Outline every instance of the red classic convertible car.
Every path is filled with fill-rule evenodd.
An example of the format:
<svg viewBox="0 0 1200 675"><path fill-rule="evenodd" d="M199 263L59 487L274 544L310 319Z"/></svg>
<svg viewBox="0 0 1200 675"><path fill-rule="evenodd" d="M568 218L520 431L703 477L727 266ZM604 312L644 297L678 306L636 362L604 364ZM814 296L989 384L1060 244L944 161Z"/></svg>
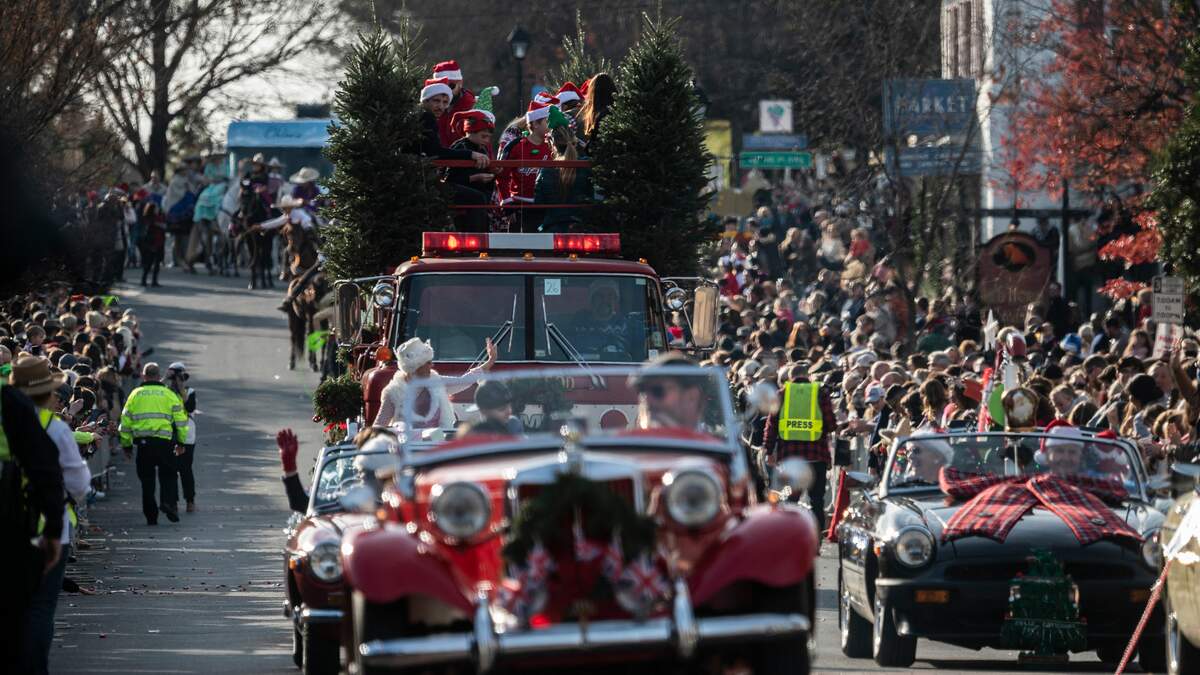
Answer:
<svg viewBox="0 0 1200 675"><path fill-rule="evenodd" d="M334 674L340 671L340 639L344 597L339 547L344 532L362 525L368 516L347 511L341 504L342 497L351 489L362 484L366 468L391 459L386 449L358 448L351 443L322 449L318 457L311 492L306 496L296 475L284 478L289 498L296 510L285 532L287 536L284 552L286 587L284 614L293 620L293 660L304 674Z"/></svg>
<svg viewBox="0 0 1200 675"><path fill-rule="evenodd" d="M349 651L359 675L383 671L488 672L498 668L614 668L616 663L683 662L690 672L720 672L731 665L769 674L809 673L817 532L812 514L778 499L764 504L756 498L724 378L720 371L680 365L592 368L583 365L573 370L494 373L485 384L474 382L480 420L432 435L410 424L402 450L402 470L369 524L345 533L340 551L350 610ZM573 397L586 390L591 398L603 390L614 404L636 406L637 420L621 428L588 428L572 413ZM421 420L446 383L436 379L408 384L404 420ZM803 489L800 471L790 489Z"/></svg>

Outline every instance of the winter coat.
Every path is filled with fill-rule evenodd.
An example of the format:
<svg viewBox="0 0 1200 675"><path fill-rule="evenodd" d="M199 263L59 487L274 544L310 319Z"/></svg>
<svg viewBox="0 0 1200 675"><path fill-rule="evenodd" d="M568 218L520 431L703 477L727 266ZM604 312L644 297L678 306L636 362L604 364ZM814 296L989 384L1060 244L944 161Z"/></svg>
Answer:
<svg viewBox="0 0 1200 675"><path fill-rule="evenodd" d="M555 166L540 169L535 182L534 204L585 204L593 201L594 193L590 168L576 168L573 183L568 191L564 192L561 180L561 170ZM545 211L541 230L553 232L569 230L572 225L582 222L582 217L579 208L550 208Z"/></svg>

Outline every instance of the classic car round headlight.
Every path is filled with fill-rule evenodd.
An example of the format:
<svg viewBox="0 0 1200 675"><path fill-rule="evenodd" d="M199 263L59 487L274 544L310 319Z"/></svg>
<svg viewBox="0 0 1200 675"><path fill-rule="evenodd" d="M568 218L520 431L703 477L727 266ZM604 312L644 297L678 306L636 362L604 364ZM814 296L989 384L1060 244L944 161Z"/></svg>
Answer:
<svg viewBox="0 0 1200 675"><path fill-rule="evenodd" d="M935 547L932 535L925 528L915 527L909 527L901 530L893 542L893 549L896 560L907 567L919 567L925 565L932 559Z"/></svg>
<svg viewBox="0 0 1200 675"><path fill-rule="evenodd" d="M316 545L308 555L309 568L315 578L323 582L330 583L336 582L341 578L342 572L338 543L326 541Z"/></svg>
<svg viewBox="0 0 1200 675"><path fill-rule="evenodd" d="M691 470L678 473L668 474L664 480L667 488L666 495L666 504L669 516L679 524L690 527L699 527L713 520L719 512L721 503L721 488L714 478L698 471Z"/></svg>
<svg viewBox="0 0 1200 675"><path fill-rule="evenodd" d="M439 528L448 535L458 538L468 538L480 532L489 522L491 508L488 496L484 489L474 483L458 482L443 486L435 485L432 491L431 515Z"/></svg>
<svg viewBox="0 0 1200 675"><path fill-rule="evenodd" d="M1160 539L1160 530L1152 530L1144 535L1144 539L1141 548L1141 553L1146 564L1155 569L1160 569L1163 563L1162 547Z"/></svg>

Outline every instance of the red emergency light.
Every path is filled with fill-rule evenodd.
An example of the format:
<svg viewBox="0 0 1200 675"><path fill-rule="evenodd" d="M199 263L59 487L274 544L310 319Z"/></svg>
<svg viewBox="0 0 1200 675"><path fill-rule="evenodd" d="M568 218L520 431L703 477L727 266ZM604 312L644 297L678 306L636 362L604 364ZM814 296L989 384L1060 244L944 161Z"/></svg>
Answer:
<svg viewBox="0 0 1200 675"><path fill-rule="evenodd" d="M505 251L518 252L550 252L556 254L620 254L620 235L615 233L593 234L572 233L568 234L479 233L423 232L423 255L430 256L449 254L468 254Z"/></svg>

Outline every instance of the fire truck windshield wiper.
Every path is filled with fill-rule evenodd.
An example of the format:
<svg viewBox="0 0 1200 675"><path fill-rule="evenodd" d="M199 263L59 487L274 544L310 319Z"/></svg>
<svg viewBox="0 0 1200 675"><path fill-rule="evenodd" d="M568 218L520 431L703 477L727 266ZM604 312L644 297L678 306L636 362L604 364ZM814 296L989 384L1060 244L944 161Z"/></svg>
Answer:
<svg viewBox="0 0 1200 675"><path fill-rule="evenodd" d="M491 338L492 343L499 349L499 345L507 336L508 342L505 347L506 351L511 352L513 339L514 335L515 317L517 302L517 294L514 294L511 318L505 321L493 334ZM472 369L485 361L486 357L486 345L470 365L468 370Z"/></svg>
<svg viewBox="0 0 1200 675"><path fill-rule="evenodd" d="M605 387L604 379L594 372L589 364L564 334L554 323L547 321L546 326L547 335L559 344L560 349L584 371L592 382L593 387L599 389Z"/></svg>

